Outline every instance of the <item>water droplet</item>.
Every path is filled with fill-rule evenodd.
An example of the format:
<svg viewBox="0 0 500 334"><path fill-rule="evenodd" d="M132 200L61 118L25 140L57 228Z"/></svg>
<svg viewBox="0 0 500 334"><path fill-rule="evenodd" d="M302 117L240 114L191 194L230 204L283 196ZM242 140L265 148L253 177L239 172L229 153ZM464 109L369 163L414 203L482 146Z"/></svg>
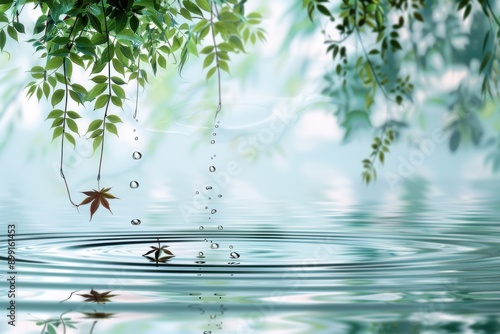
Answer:
<svg viewBox="0 0 500 334"><path fill-rule="evenodd" d="M134 139L137 141L138 139L137 135Z"/></svg>
<svg viewBox="0 0 500 334"><path fill-rule="evenodd" d="M199 193L199 191L196 191L195 194L198 195Z"/></svg>
<svg viewBox="0 0 500 334"><path fill-rule="evenodd" d="M139 183L136 181L131 181L130 184L130 188L135 189L137 189L139 187Z"/></svg>
<svg viewBox="0 0 500 334"><path fill-rule="evenodd" d="M142 158L142 154L140 152L136 151L135 151L132 156L132 157L134 160L138 160Z"/></svg>
<svg viewBox="0 0 500 334"><path fill-rule="evenodd" d="M216 133L214 131L213 136L216 136Z"/></svg>
<svg viewBox="0 0 500 334"><path fill-rule="evenodd" d="M199 258L204 257L204 253L200 251L198 254L198 257L201 257Z"/></svg>
<svg viewBox="0 0 500 334"><path fill-rule="evenodd" d="M203 226L199 226L199 230L203 230L205 228Z"/></svg>
<svg viewBox="0 0 500 334"><path fill-rule="evenodd" d="M217 196L220 198L223 196L220 194Z"/></svg>
<svg viewBox="0 0 500 334"><path fill-rule="evenodd" d="M204 331L203 334L211 334L211 331Z"/></svg>
<svg viewBox="0 0 500 334"><path fill-rule="evenodd" d="M215 319L216 318L216 314L214 314L210 315L211 320L212 319Z"/></svg>
<svg viewBox="0 0 500 334"><path fill-rule="evenodd" d="M133 132L136 132L136 129L133 129Z"/></svg>
<svg viewBox="0 0 500 334"><path fill-rule="evenodd" d="M141 224L141 220L139 219L132 219L131 222L132 225L139 225Z"/></svg>
<svg viewBox="0 0 500 334"><path fill-rule="evenodd" d="M205 206L205 209L208 209L208 206Z"/></svg>
<svg viewBox="0 0 500 334"><path fill-rule="evenodd" d="M215 128L218 128L220 126L217 124L216 123Z"/></svg>
<svg viewBox="0 0 500 334"><path fill-rule="evenodd" d="M218 228L218 230L223 230L223 226L221 225L219 225Z"/></svg>
<svg viewBox="0 0 500 334"><path fill-rule="evenodd" d="M218 249L219 247L220 246L216 243L212 243L210 247L212 248L210 249Z"/></svg>
<svg viewBox="0 0 500 334"><path fill-rule="evenodd" d="M240 257L240 255L236 252L231 252L230 255L231 258L236 259Z"/></svg>
<svg viewBox="0 0 500 334"><path fill-rule="evenodd" d="M215 144L215 140L211 140L210 142L211 144Z"/></svg>
<svg viewBox="0 0 500 334"><path fill-rule="evenodd" d="M204 241L207 242L209 241L205 238Z"/></svg>
<svg viewBox="0 0 500 334"><path fill-rule="evenodd" d="M208 197L208 200L211 200L211 197Z"/></svg>
<svg viewBox="0 0 500 334"><path fill-rule="evenodd" d="M196 264L204 264L207 262L203 261L195 261ZM200 275L199 273L198 275Z"/></svg>
<svg viewBox="0 0 500 334"><path fill-rule="evenodd" d="M212 186L206 186L206 190L211 190L212 188Z"/></svg>
<svg viewBox="0 0 500 334"><path fill-rule="evenodd" d="M215 172L216 170L215 166L210 166L209 169L210 172Z"/></svg>
<svg viewBox="0 0 500 334"><path fill-rule="evenodd" d="M212 209L211 212L211 214L214 214L218 211L216 209Z"/></svg>

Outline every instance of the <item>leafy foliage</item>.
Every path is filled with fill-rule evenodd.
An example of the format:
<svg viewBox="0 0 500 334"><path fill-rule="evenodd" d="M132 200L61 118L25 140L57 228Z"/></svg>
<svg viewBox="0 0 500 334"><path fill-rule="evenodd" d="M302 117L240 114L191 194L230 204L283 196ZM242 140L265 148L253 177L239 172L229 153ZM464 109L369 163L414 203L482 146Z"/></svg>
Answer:
<svg viewBox="0 0 500 334"><path fill-rule="evenodd" d="M42 329L41 333L44 334L56 334L57 332L57 327L58 329L61 324L65 327L67 326L69 328L76 329L76 326L74 326L78 323L74 321L67 317L58 318L45 320L34 320L32 321L36 321L36 326L43 326Z"/></svg>
<svg viewBox="0 0 500 334"><path fill-rule="evenodd" d="M420 0L344 0L337 2L326 0L302 0L311 21L316 20L317 13L329 22L324 32L327 53L331 54L334 70L331 74L325 76L329 84L322 93L348 101L338 112L339 122L346 129L344 141L359 128L360 120L371 127L370 117L377 97L383 97L387 106L386 121L377 129L382 131L374 140L370 157L363 160L364 170L361 175L364 182L368 183L376 179L376 169L374 164L377 159L383 165L387 152L383 151L385 139L392 143L388 133L391 124L405 124L403 111L398 118L388 111L394 107L407 109L412 101L415 88L415 81L410 75L410 70L428 66L427 57L436 53L449 55L447 62L458 63L470 67L472 61L477 59L479 64L477 75L482 77L481 91L484 96L493 97L499 93L500 66L498 62L500 58L500 21L496 16L489 0L462 0L452 4ZM476 114L469 112L465 114L457 108L465 103L459 99L472 94L467 93L457 97L450 110L453 114L452 120L445 129L450 133L450 150L455 151L464 137L470 138L475 146L480 145L484 132ZM439 22L434 22L433 13L448 5L454 6L454 10L445 21L441 17ZM469 36L470 52L461 51L454 43L455 36ZM436 41L421 52L422 36L431 36ZM471 17L475 17L469 32L462 30L463 22ZM436 32L437 23L444 25L451 35ZM353 97L364 95L364 105L358 105ZM353 48L352 44L360 47Z"/></svg>
<svg viewBox="0 0 500 334"><path fill-rule="evenodd" d="M121 119L117 114L128 100L127 87L135 81L137 93L148 81L148 68L155 74L161 69L166 69L170 61L177 65L180 72L190 57L204 55L203 67L208 69L207 79L218 72L219 88L219 102L217 113L221 110L220 69L229 73L229 62L233 53L245 52L245 44L265 39L264 31L258 27L262 17L257 13L245 13L245 0L199 0L167 1L145 0L25 0L21 1L3 0L0 5L0 22L6 23L0 28L0 51L4 49L8 37L18 42L20 34L26 34L24 25L20 21L22 10L30 7L37 11L37 18L30 42L36 52L45 62L45 66L34 66L30 71L33 80L27 86L27 96L49 101L53 109L46 118L51 121L52 140L61 137L61 175L65 182L70 202L75 206L63 170L64 143L68 142L75 147L82 128L87 127L86 139L92 140L94 151L100 150L99 166L97 175L98 187L100 179L106 134L118 135ZM101 116L93 119L86 125L86 120L100 110ZM77 71L86 73L87 77L73 74ZM93 205L100 203L107 208L103 201L92 201ZM136 96L135 118L138 105ZM210 41L205 45L207 35Z"/></svg>

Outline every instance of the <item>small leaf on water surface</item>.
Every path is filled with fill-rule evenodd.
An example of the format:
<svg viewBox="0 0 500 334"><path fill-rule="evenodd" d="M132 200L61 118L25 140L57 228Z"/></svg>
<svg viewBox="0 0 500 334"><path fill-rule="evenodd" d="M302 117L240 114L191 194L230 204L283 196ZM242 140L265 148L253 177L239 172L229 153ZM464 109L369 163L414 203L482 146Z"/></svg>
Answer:
<svg viewBox="0 0 500 334"><path fill-rule="evenodd" d="M100 293L92 289L91 290L88 294L77 294L87 299L83 300L86 302L92 302L101 303L103 304L110 301L111 298L116 296L118 295L113 295L109 293L112 291L108 291L101 293Z"/></svg>

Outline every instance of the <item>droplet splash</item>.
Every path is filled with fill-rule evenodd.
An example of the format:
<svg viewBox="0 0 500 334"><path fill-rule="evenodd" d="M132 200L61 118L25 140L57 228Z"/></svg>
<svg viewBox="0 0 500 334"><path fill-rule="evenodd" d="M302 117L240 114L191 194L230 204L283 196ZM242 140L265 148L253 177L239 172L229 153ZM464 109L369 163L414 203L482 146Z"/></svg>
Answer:
<svg viewBox="0 0 500 334"><path fill-rule="evenodd" d="M230 255L231 258L236 259L240 257L240 255L236 252L231 252Z"/></svg>
<svg viewBox="0 0 500 334"><path fill-rule="evenodd" d="M206 186L206 190L211 190L212 188L212 186Z"/></svg>
<svg viewBox="0 0 500 334"><path fill-rule="evenodd" d="M134 153L133 151L132 157L134 160L138 160L142 158L142 154L140 152L136 151Z"/></svg>
<svg viewBox="0 0 500 334"><path fill-rule="evenodd" d="M210 166L209 169L210 172L215 172L216 170L215 166Z"/></svg>
<svg viewBox="0 0 500 334"><path fill-rule="evenodd" d="M132 219L131 222L132 225L139 225L141 224L141 220L139 219Z"/></svg>
<svg viewBox="0 0 500 334"><path fill-rule="evenodd" d="M219 247L220 246L216 243L212 243L210 247L212 248L210 249L218 249Z"/></svg>
<svg viewBox="0 0 500 334"><path fill-rule="evenodd" d="M130 188L135 189L137 189L139 187L139 183L136 181L131 181L130 184Z"/></svg>

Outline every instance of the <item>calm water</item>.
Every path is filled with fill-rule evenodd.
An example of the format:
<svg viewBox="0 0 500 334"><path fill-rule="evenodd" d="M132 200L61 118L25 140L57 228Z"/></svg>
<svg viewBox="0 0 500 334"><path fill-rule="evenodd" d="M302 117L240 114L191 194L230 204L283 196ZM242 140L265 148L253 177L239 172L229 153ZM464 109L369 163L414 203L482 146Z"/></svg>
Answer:
<svg viewBox="0 0 500 334"><path fill-rule="evenodd" d="M98 231L68 223L66 227L44 231L47 222L26 226L17 220L18 322L15 330L2 321L0 329L4 333L189 333L500 333L500 283L500 202L496 196L499 182L485 182L468 185L480 195L464 200L426 195L414 189L393 203L366 202L341 210L330 203L308 203L280 202L246 205L228 202L220 206L233 209L223 219L223 230L219 230L216 223L204 223L204 229L178 227L156 212L172 211L172 203L155 204L148 219L152 224L130 225L130 217L113 216L113 221ZM157 265L141 255L156 245L156 238L177 256ZM101 292L112 290L113 297L106 304L87 302L80 294L89 293L91 289ZM2 212L22 212L23 205L2 200ZM3 236L1 244L2 260L6 252L6 242Z"/></svg>

